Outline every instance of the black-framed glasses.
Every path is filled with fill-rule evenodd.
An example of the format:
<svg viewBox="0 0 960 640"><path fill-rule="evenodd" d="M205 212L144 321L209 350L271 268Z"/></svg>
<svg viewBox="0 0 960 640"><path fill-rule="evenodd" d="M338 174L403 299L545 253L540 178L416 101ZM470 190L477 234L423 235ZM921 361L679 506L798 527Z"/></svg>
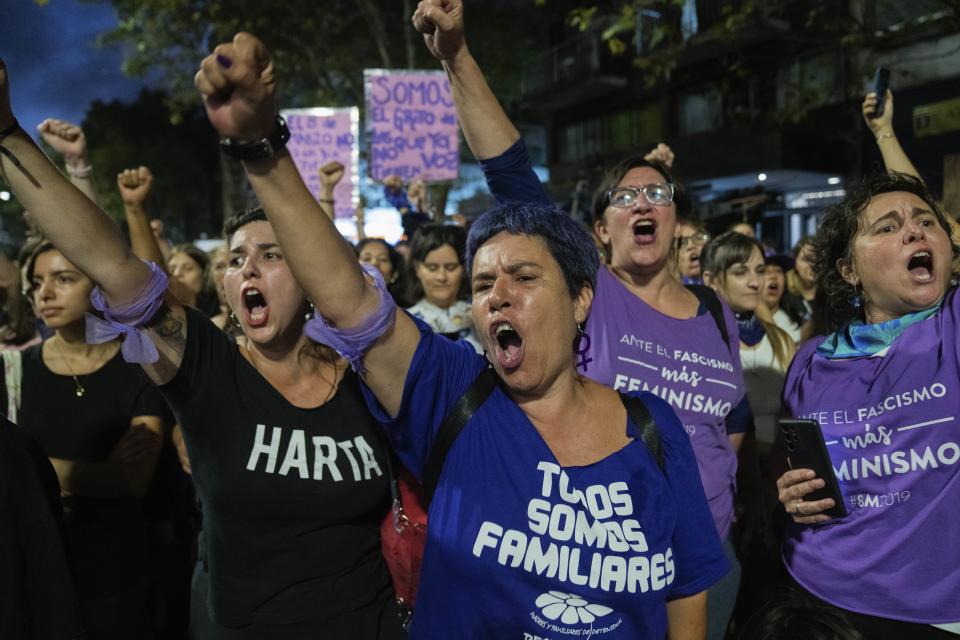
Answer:
<svg viewBox="0 0 960 640"><path fill-rule="evenodd" d="M673 183L654 183L638 187L624 186L611 189L606 194L609 204L618 208L628 208L634 206L642 194L650 204L662 206L670 204L673 200L675 189Z"/></svg>

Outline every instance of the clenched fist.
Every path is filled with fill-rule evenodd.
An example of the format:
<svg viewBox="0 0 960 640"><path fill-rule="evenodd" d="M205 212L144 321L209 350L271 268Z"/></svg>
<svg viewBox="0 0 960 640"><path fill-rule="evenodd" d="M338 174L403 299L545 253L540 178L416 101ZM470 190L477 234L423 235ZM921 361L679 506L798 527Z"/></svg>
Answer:
<svg viewBox="0 0 960 640"><path fill-rule="evenodd" d="M145 166L141 166L136 169L128 169L123 171L117 175L117 183L121 198L124 204L133 206L142 205L149 194L153 181L153 177L149 169Z"/></svg>
<svg viewBox="0 0 960 640"><path fill-rule="evenodd" d="M260 40L250 34L241 32L234 37L232 42L218 45L210 56L204 59L195 77L195 83L202 95L209 120L222 137L243 141L254 141L269 136L274 128L276 80L270 55Z"/></svg>
<svg viewBox="0 0 960 640"><path fill-rule="evenodd" d="M442 61L448 61L467 51L464 33L464 9L462 0L421 0L418 5L412 17L412 21L416 29L423 34L424 41L433 56Z"/></svg>
<svg viewBox="0 0 960 640"><path fill-rule="evenodd" d="M38 130L45 142L56 152L62 156L68 165L84 164L86 162L87 146L85 135L80 127L72 123L63 120L47 118L38 126Z"/></svg>
<svg viewBox="0 0 960 640"><path fill-rule="evenodd" d="M345 168L342 163L335 161L330 161L319 168L318 173L322 188L326 191L332 192L333 190L343 177Z"/></svg>

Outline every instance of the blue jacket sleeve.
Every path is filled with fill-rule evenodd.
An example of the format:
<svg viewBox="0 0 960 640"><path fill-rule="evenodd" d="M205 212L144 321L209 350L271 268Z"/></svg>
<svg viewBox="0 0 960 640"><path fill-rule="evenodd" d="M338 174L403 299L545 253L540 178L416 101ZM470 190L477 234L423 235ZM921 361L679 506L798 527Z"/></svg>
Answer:
<svg viewBox="0 0 960 640"><path fill-rule="evenodd" d="M488 187L498 204L513 203L522 203L552 206L553 202L533 170L525 144L522 138L501 155L480 162Z"/></svg>

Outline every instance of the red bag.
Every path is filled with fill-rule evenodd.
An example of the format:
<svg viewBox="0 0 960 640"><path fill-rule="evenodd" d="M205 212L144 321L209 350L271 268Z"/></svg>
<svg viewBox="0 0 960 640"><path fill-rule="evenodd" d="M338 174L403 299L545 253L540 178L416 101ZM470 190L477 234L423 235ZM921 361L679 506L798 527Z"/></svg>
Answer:
<svg viewBox="0 0 960 640"><path fill-rule="evenodd" d="M383 555L391 575L395 589L397 601L401 608L406 626L415 603L426 539L427 525L426 503L422 489L413 476L405 469L398 465L395 481L391 482L391 489L393 496L392 508L381 524L381 538Z"/></svg>

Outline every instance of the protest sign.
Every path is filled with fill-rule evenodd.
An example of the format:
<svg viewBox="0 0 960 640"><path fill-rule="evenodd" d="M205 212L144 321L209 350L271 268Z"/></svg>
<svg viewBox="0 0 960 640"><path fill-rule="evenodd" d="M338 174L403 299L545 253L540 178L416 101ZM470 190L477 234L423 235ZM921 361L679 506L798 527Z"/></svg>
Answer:
<svg viewBox="0 0 960 640"><path fill-rule="evenodd" d="M366 104L366 129L370 145L370 174L376 180L381 181L388 176L397 175L406 183L417 178L429 182L457 179L459 167L459 154L456 113L447 78L443 72L431 71L366 69L364 73Z"/></svg>
<svg viewBox="0 0 960 640"><path fill-rule="evenodd" d="M359 111L357 107L339 108L315 108L281 110L281 115L285 118L291 133L287 147L305 183L315 198L319 199L321 183L318 174L319 168L331 161L338 161L345 166L344 176L334 191L335 218L353 219L359 199Z"/></svg>

